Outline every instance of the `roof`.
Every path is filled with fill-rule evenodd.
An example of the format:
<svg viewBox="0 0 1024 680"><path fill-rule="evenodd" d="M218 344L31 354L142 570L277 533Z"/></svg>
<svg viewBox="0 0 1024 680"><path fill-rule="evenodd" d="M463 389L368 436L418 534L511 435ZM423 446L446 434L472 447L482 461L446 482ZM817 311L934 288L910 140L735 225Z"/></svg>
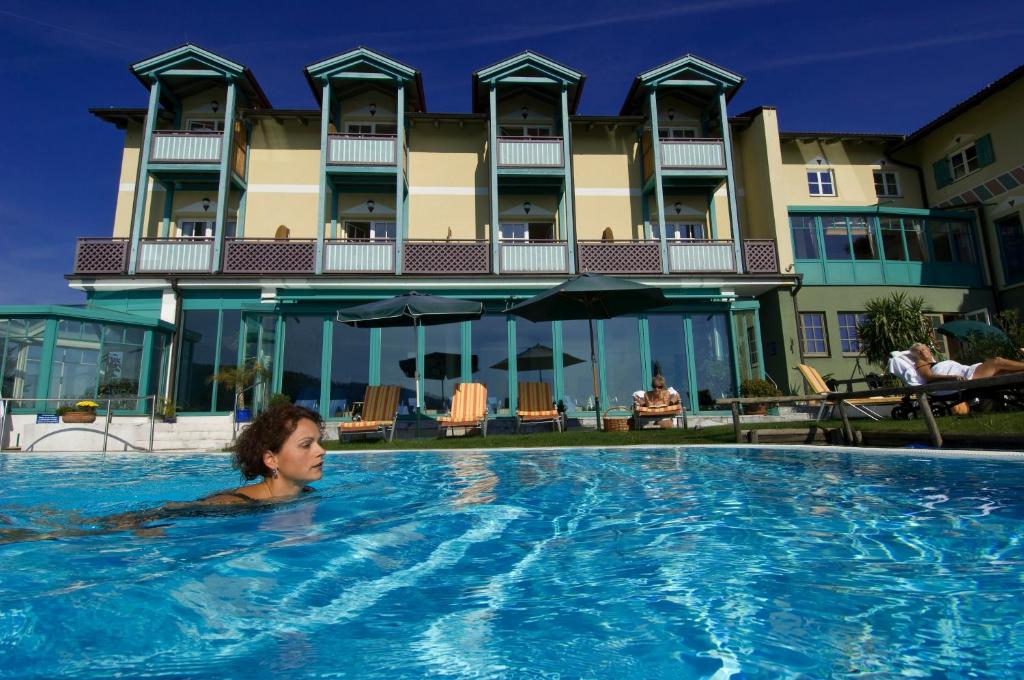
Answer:
<svg viewBox="0 0 1024 680"><path fill-rule="evenodd" d="M846 132L802 132L780 131L779 136L781 141L807 139L831 139L836 141L849 140L866 142L873 141L884 143L898 142L904 139L906 135L895 133Z"/></svg>
<svg viewBox="0 0 1024 680"><path fill-rule="evenodd" d="M941 115L907 136L896 148L901 148L911 144L970 109L982 103L990 97L1005 89L1013 84L1024 75L1024 63L996 81L989 84L970 97L962 101Z"/></svg>
<svg viewBox="0 0 1024 680"><path fill-rule="evenodd" d="M322 87L318 80L343 72L352 72L366 69L365 74L381 74L389 76L396 81L412 81L413 87L407 99L407 106L414 112L426 111L425 94L420 71L411 66L364 46L358 46L306 66L304 70L307 82L317 102L322 105Z"/></svg>
<svg viewBox="0 0 1024 680"><path fill-rule="evenodd" d="M564 83L569 88L569 114L575 114L581 97L586 76L582 73L546 56L531 50L526 50L476 71L472 75L472 111L476 113L484 112L489 109L489 100L484 94L486 82L492 80L499 82L504 78L513 77L522 71L542 73L544 77Z"/></svg>
<svg viewBox="0 0 1024 680"><path fill-rule="evenodd" d="M97 321L149 327L169 332L174 332L174 325L156 318L146 317L96 306L48 305L0 305L0 316L5 318L18 317L70 318L91 321Z"/></svg>
<svg viewBox="0 0 1024 680"><path fill-rule="evenodd" d="M137 123L142 125L148 112L147 108L109 107L97 107L88 109L89 112L101 120L105 122L113 124L119 129L125 129L129 123ZM161 120L173 121L173 116L167 109L160 109L158 115Z"/></svg>
<svg viewBox="0 0 1024 680"><path fill-rule="evenodd" d="M243 65L192 43L186 43L180 46L149 57L131 65L129 69L148 90L152 85L152 78L173 70L182 68L183 63L191 61L198 63L210 70L222 73L225 77L232 76L240 78L241 85L253 105L265 108L272 108L271 103L250 70Z"/></svg>
<svg viewBox="0 0 1024 680"><path fill-rule="evenodd" d="M642 104L639 100L643 90L673 79L680 74L690 72L699 79L715 83L725 92L727 101L732 98L745 81L743 77L727 69L689 53L638 74L631 85L620 111L623 115L642 112Z"/></svg>

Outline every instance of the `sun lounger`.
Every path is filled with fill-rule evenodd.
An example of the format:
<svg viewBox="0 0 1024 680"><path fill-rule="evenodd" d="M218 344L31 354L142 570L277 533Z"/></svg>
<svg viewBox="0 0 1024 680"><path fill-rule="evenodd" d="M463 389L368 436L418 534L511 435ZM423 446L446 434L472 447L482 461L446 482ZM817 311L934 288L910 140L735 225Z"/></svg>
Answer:
<svg viewBox="0 0 1024 680"><path fill-rule="evenodd" d="M339 423L339 435L344 442L344 437L356 434L380 434L389 441L393 440L395 432L395 427L398 411L400 388L396 385L384 385L380 386L368 386L364 398L362 416L361 420Z"/></svg>
<svg viewBox="0 0 1024 680"><path fill-rule="evenodd" d="M451 412L446 416L441 416L436 419L442 432L449 431L454 427L479 428L483 436L486 437L487 429L487 390L484 385L476 383L461 383L456 386L452 399Z"/></svg>
<svg viewBox="0 0 1024 680"><path fill-rule="evenodd" d="M646 393L642 389L633 394L634 401L633 416L634 429L641 430L644 423L650 421L656 421L683 416L683 427L686 428L686 416L684 407L679 403L661 406L649 406L643 405L642 400ZM668 387L668 391L671 396L678 400L680 395L674 388Z"/></svg>
<svg viewBox="0 0 1024 680"><path fill-rule="evenodd" d="M848 405L855 410L873 420L881 420L884 416L872 409L880 407L899 405L903 401L903 397L895 397L879 396L848 399L843 400L844 404ZM817 370L809 365L799 364L798 369L808 386L811 393L820 396L827 396L833 392ZM835 399L824 400L815 419L820 421L826 409L834 409L837 403Z"/></svg>
<svg viewBox="0 0 1024 680"><path fill-rule="evenodd" d="M517 424L517 433L520 432L523 424L552 423L561 433L562 429L561 414L554 408L550 387L546 382L518 382L519 406L516 412Z"/></svg>

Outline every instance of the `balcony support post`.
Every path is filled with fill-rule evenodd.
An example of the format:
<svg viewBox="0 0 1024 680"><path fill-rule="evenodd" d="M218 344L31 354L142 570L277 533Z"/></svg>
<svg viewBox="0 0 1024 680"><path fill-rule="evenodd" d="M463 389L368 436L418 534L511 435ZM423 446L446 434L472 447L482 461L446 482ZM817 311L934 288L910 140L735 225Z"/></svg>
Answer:
<svg viewBox="0 0 1024 680"><path fill-rule="evenodd" d="M153 134L155 130L159 105L161 86L160 80L154 76L151 86L138 174L136 184L135 212L133 218L129 262L129 274L134 274L137 266L139 243L143 226L148 195L149 173L149 160Z"/></svg>
<svg viewBox="0 0 1024 680"><path fill-rule="evenodd" d="M663 187L661 149L659 134L656 88L652 87L649 92L649 114L651 123L652 149L654 160L653 164L655 176L654 190L656 198L659 229L659 237L662 256L662 274L669 274L669 254L667 248L667 231L665 211L665 203Z"/></svg>
<svg viewBox="0 0 1024 680"><path fill-rule="evenodd" d="M211 267L211 272L218 272L221 268L221 254L223 246L227 212L227 206L230 190L230 162L234 129L237 85L233 78L228 81L225 109L225 118L220 163L215 231L215 237Z"/></svg>
<svg viewBox="0 0 1024 680"><path fill-rule="evenodd" d="M718 101L724 152L727 175L727 193L730 216L731 236L733 243L735 257L736 273L742 273L741 238L735 194L735 180L733 163L731 133L728 119L725 92L721 88L718 93Z"/></svg>
<svg viewBox="0 0 1024 680"><path fill-rule="evenodd" d="M709 195L708 205L708 209L710 232L710 237L713 241L718 239L717 232L717 219L715 201L715 190L712 190Z"/></svg>
<svg viewBox="0 0 1024 680"><path fill-rule="evenodd" d="M172 215L175 187L175 183L170 183L165 186L165 197L163 215L160 237L165 239L169 238L170 227L170 223Z"/></svg>
<svg viewBox="0 0 1024 680"><path fill-rule="evenodd" d="M571 132L568 115L568 84L563 82L561 89L561 103L560 107L562 128L563 162L564 181L563 186L564 212L565 222L564 226L565 232L564 236L568 250L567 257L568 271L569 275L576 274L574 204L574 191L572 177L572 171Z"/></svg>
<svg viewBox="0 0 1024 680"><path fill-rule="evenodd" d="M331 89L330 80L325 78L322 87L322 96L320 142L320 167L316 235L316 255L315 274L319 275L323 273L325 214L327 183L326 167L329 150L328 136L331 110Z"/></svg>
<svg viewBox="0 0 1024 680"><path fill-rule="evenodd" d="M490 113L488 129L489 135L488 145L489 151L490 189L491 259L493 273L499 273L499 247L500 233L498 199L498 189L497 166L498 162L497 137L497 118L496 83L491 81L489 91L489 109Z"/></svg>
<svg viewBox="0 0 1024 680"><path fill-rule="evenodd" d="M404 246L404 242L407 237L407 231L405 201L406 176L407 170L405 162L405 141L406 137L404 107L405 109L405 96L404 83L400 80L397 86L396 105L397 127L397 136L395 142L396 165L395 212L396 223L395 234L395 274L399 276L402 272Z"/></svg>

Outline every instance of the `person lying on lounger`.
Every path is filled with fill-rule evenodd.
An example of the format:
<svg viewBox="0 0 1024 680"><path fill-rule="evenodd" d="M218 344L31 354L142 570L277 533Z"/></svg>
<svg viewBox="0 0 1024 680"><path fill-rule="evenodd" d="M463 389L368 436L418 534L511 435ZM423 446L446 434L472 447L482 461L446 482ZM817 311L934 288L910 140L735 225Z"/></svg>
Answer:
<svg viewBox="0 0 1024 680"><path fill-rule="evenodd" d="M662 375L655 375L652 380L651 390L644 392L642 397L638 399L637 405L648 407L669 406L679 404L680 400L678 392L671 388L667 388L665 380Z"/></svg>
<svg viewBox="0 0 1024 680"><path fill-rule="evenodd" d="M922 343L915 343L909 350L917 371L926 382L943 381L961 381L986 378L1010 374L1024 373L1024 362L998 357L979 363L967 365L951 360L936 361L929 347Z"/></svg>

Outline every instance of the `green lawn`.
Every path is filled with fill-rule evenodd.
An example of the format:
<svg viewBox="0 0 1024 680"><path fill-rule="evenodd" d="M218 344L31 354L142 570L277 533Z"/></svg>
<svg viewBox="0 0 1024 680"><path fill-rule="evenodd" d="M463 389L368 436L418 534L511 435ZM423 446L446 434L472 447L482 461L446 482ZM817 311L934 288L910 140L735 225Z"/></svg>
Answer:
<svg viewBox="0 0 1024 680"><path fill-rule="evenodd" d="M522 435L494 435L483 438L477 435L464 437L405 439L386 444L378 439L343 444L337 441L324 442L328 450L398 450L504 448L538 448L562 446L661 445L671 446L685 444L725 444L734 442L733 428L729 425L693 430L647 430L636 432L600 432L588 430L575 430L563 433L541 431ZM1024 412L945 417L937 419L942 434L1018 434L1024 436ZM927 432L924 420L902 421L871 421L859 419L852 421L854 429L865 431L883 431L923 433ZM810 426L809 421L758 423L756 429L798 428ZM841 428L840 420L821 421L820 426L828 428ZM752 426L744 423L744 430Z"/></svg>

